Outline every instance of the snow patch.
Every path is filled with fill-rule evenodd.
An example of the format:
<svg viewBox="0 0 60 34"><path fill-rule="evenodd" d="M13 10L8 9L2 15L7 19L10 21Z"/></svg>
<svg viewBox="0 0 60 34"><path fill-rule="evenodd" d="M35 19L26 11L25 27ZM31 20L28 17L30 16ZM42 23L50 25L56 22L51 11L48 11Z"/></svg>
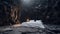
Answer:
<svg viewBox="0 0 60 34"><path fill-rule="evenodd" d="M35 20L37 21L31 20L28 22L24 22L20 25L23 26L32 27L36 27L45 28L41 20Z"/></svg>

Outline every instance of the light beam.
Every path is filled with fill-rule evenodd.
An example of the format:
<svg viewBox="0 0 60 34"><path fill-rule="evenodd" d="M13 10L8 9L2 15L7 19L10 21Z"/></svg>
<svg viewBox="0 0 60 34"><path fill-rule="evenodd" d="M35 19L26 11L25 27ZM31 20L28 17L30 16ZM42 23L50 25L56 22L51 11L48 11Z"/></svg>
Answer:
<svg viewBox="0 0 60 34"><path fill-rule="evenodd" d="M31 6L33 4L33 0L21 0L23 5L26 6Z"/></svg>

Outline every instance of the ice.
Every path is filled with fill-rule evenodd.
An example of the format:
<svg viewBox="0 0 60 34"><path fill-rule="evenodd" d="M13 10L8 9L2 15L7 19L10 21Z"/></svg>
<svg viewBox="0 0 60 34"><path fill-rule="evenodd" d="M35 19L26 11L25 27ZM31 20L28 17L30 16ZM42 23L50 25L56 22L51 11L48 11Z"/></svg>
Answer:
<svg viewBox="0 0 60 34"><path fill-rule="evenodd" d="M28 22L24 22L20 25L22 26L33 27L45 28L41 20L35 20L37 21L31 20Z"/></svg>

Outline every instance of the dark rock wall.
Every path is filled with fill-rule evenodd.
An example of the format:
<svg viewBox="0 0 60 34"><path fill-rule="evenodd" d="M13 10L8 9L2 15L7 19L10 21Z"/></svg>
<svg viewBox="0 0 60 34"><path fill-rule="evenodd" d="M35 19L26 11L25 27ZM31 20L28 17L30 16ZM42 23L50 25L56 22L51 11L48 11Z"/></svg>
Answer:
<svg viewBox="0 0 60 34"><path fill-rule="evenodd" d="M59 17L60 13L60 0L34 0L34 4L33 2L32 6L28 7L23 7L23 9L21 13L21 21L26 21L25 17L27 16L31 19L38 20L42 20L44 24L60 24L60 15Z"/></svg>
<svg viewBox="0 0 60 34"><path fill-rule="evenodd" d="M12 25L12 24L15 24L18 21L18 18L19 18L19 11L20 9L19 9L20 7L19 6L21 4L19 3L20 1L18 1L18 0L16 1L16 0L0 0L0 26L4 26L4 25ZM13 13L14 15L13 15L15 18L14 18L11 16L12 14L11 13ZM12 10L14 10L12 11ZM19 7L19 8L18 8ZM15 9L16 8L16 9ZM15 18L16 18L16 19Z"/></svg>
<svg viewBox="0 0 60 34"><path fill-rule="evenodd" d="M10 14L9 11L10 13L10 8L9 4L11 3L7 3L10 1L7 2L7 0L3 1L4 0L0 0L0 26L5 25L9 25L10 21L9 23L10 19L9 18Z"/></svg>
<svg viewBox="0 0 60 34"><path fill-rule="evenodd" d="M21 17L18 17L17 19L15 19L16 18L16 15L19 15L19 14L17 14L15 15L15 18L12 17L10 13L12 13L11 9L13 9L11 8L12 6L17 7L16 10L18 7L21 7L20 5L20 1L18 0L16 1L16 0L0 0L0 22L1 24L4 24L4 23L7 24L7 23L9 24L10 23L20 20L22 22L26 21L26 17L29 17L30 19L34 19L34 20L42 20L44 24L60 24L60 0L34 0L31 6L29 7L22 5ZM17 11L13 11L13 13L15 14L14 12L16 12L19 13L20 12L20 10L17 10ZM8 22L10 22L8 23ZM21 4L22 4L22 3ZM19 8L20 9L20 8ZM3 23L2 23L3 22Z"/></svg>

